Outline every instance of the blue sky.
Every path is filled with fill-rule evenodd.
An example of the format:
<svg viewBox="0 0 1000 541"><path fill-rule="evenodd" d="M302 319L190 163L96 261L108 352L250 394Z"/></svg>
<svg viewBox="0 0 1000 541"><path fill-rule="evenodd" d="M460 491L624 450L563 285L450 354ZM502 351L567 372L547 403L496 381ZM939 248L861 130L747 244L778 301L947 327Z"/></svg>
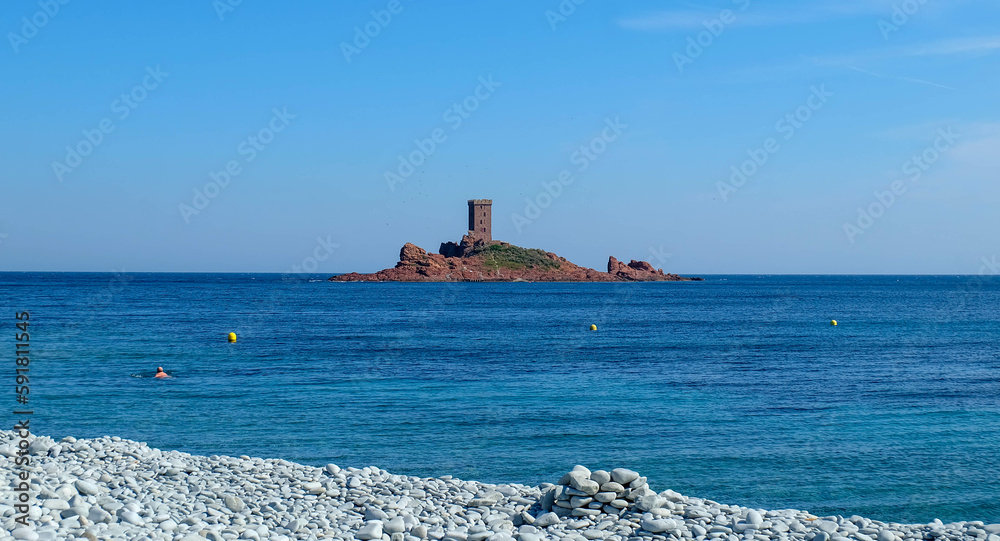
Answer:
<svg viewBox="0 0 1000 541"><path fill-rule="evenodd" d="M458 240L466 229L467 198L493 198L494 238L554 251L580 264L603 269L609 256L649 260L671 273L975 273L1000 253L1000 97L1000 7L995 2L926 0L807 2L724 0L710 2L586 1L424 2L409 0L272 2L212 0L147 3L11 0L2 7L0 55L0 270L284 272L303 264L317 272L373 271L393 265L405 241L435 250L441 241Z"/></svg>

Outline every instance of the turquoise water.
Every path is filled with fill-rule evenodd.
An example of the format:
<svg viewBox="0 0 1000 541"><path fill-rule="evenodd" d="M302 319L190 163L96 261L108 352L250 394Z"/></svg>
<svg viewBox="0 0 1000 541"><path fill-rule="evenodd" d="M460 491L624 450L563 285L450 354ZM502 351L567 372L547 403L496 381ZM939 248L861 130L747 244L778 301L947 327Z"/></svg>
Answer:
<svg viewBox="0 0 1000 541"><path fill-rule="evenodd" d="M376 465L397 473L425 476L452 475L490 482L550 483L577 462L594 468L630 467L649 477L652 488L758 507L807 509L818 514L857 514L893 521L975 520L1000 523L1000 281L970 282L970 277L904 277L714 276L701 283L590 284L345 284L277 275L0 273L0 314L6 314L5 357L13 367L14 311L31 310L32 390L35 432L57 437L115 435L194 453L279 457L311 464ZM177 377L164 381L151 379L157 365ZM230 330L240 335L237 344L225 342Z"/></svg>

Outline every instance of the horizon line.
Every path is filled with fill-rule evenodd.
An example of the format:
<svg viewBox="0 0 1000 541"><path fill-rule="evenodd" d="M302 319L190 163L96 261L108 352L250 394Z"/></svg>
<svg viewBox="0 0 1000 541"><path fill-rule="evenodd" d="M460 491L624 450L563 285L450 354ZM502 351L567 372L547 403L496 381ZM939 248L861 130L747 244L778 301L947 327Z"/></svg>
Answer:
<svg viewBox="0 0 1000 541"><path fill-rule="evenodd" d="M242 275L247 274L268 275L335 276L344 275L358 271L325 273L321 272L311 273L295 272L257 271L130 271L126 272L112 271L98 271L32 270L28 271L10 270L0 270L0 274L25 274L36 273L59 274L98 274L121 275L158 274L221 274ZM811 277L824 276L865 276L888 277L896 276L929 277L956 277L979 276L986 278L1000 277L1000 275L992 274L983 275L976 273L842 273L717 273L699 273L677 272L670 271L675 274L703 277L712 276L718 277L723 276L807 276ZM605 283L603 282L557 282L538 281L533 283ZM396 283L463 283L461 282L441 282L428 281L424 282L393 282ZM503 282L482 282L486 283L505 283ZM371 283L384 283L382 282L367 282ZM627 282L613 282L617 283L629 283Z"/></svg>

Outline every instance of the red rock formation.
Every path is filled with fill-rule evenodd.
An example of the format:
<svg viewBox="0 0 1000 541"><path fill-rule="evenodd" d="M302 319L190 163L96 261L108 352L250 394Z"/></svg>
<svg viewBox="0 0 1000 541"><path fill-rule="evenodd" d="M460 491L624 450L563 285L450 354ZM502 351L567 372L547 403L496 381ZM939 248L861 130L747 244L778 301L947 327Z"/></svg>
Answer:
<svg viewBox="0 0 1000 541"><path fill-rule="evenodd" d="M497 282L526 281L604 282L613 281L677 281L692 280L673 274L665 274L648 263L633 260L627 266L613 257L609 260L607 273L576 265L550 252L545 253L545 258L533 260L540 265L529 265L516 268L506 268L482 254L482 250L492 244L510 247L509 243L476 241L466 235L458 245L452 242L442 243L438 254L432 254L409 242L401 248L399 261L395 267L370 274L351 273L332 277L330 281L431 282L492 281Z"/></svg>
<svg viewBox="0 0 1000 541"><path fill-rule="evenodd" d="M622 280L629 281L671 281L688 280L675 274L666 274L660 269L655 269L649 262L632 260L627 265L617 260L614 256L610 256L608 266L608 273Z"/></svg>
<svg viewBox="0 0 1000 541"><path fill-rule="evenodd" d="M413 262L423 260L427 258L427 252L421 248L411 243L407 243L401 248L399 257L400 263L407 262Z"/></svg>
<svg viewBox="0 0 1000 541"><path fill-rule="evenodd" d="M460 243L448 242L442 243L439 249L439 254L448 257L457 257L461 258L471 254L476 250L486 246L488 242L481 240L477 240L468 235L464 235ZM490 241L489 244L508 244L500 242Z"/></svg>

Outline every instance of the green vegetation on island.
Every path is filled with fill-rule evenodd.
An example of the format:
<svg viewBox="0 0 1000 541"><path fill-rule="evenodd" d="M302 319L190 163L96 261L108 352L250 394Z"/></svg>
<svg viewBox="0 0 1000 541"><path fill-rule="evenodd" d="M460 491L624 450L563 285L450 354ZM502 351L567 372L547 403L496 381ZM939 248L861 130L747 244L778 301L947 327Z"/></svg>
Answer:
<svg viewBox="0 0 1000 541"><path fill-rule="evenodd" d="M555 270L560 268L560 261L551 258L543 249L525 248L508 244L489 244L473 251L469 256L482 256L485 265L495 270L501 268L515 270L525 269Z"/></svg>

